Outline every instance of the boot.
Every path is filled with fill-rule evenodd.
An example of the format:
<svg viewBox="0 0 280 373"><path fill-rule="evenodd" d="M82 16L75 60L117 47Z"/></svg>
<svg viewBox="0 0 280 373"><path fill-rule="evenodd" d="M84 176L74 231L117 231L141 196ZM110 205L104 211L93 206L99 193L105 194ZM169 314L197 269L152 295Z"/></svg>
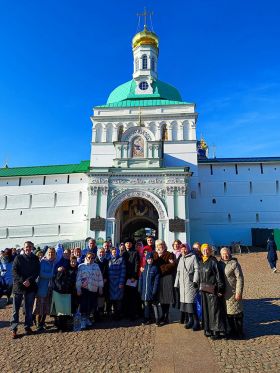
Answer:
<svg viewBox="0 0 280 373"><path fill-rule="evenodd" d="M194 321L192 329L194 331L199 331L200 329L200 324L198 318L196 314L193 314L193 319Z"/></svg>
<svg viewBox="0 0 280 373"><path fill-rule="evenodd" d="M184 324L186 325L184 326L187 330L188 329L192 328L194 323L193 314L189 313L188 314L188 322Z"/></svg>
<svg viewBox="0 0 280 373"><path fill-rule="evenodd" d="M180 314L180 324L184 324L185 322L186 313L181 311Z"/></svg>

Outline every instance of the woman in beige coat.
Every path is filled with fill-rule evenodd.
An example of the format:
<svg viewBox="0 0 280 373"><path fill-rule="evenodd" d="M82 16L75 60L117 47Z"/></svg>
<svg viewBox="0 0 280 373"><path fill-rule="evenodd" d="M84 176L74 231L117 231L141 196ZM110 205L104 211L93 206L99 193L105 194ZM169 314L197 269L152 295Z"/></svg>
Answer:
<svg viewBox="0 0 280 373"><path fill-rule="evenodd" d="M230 251L228 248L225 247L220 250L221 258L219 264L220 268L224 274L225 284L225 295L227 316L230 328L230 335L235 338L243 338L243 310L242 299L244 284L244 278L241 267L236 258L232 258Z"/></svg>

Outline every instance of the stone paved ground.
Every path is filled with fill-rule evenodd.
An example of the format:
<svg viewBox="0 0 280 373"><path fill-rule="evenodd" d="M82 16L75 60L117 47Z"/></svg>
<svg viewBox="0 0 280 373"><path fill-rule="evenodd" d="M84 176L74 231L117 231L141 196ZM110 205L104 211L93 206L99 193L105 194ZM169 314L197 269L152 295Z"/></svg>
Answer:
<svg viewBox="0 0 280 373"><path fill-rule="evenodd" d="M245 329L246 339L243 341L210 341L213 350L220 367L221 372L230 373L245 373L280 372L280 273L273 274L268 267L265 253L257 253L253 254L238 255L237 257L242 266L245 277L245 292L244 296L245 318Z"/></svg>
<svg viewBox="0 0 280 373"><path fill-rule="evenodd" d="M193 372L204 352L207 352L204 368L200 361L199 371L213 373L214 367L219 366L220 373L280 372L280 274L272 274L268 268L264 253L253 254L238 256L245 275L245 327L246 339L242 341L210 341L204 337L202 332L183 331L189 334L183 335L179 325L172 324L166 327L157 329L153 326L144 327L126 322L118 324L112 323L100 324L98 329L77 333L67 333L59 334L50 328L47 333L25 337L13 341L8 328L11 311L11 305L0 310L0 343L1 347L0 360L0 373L13 372L45 372L86 372L149 372L152 366L154 372ZM170 356L173 350L173 366L168 358L164 361L161 356ZM182 335L182 353L179 355L180 335ZM194 351L196 359L190 360ZM156 360L162 364L152 364Z"/></svg>
<svg viewBox="0 0 280 373"><path fill-rule="evenodd" d="M16 340L11 340L11 334L8 327L11 310L11 305L5 309L0 309L0 344L1 348L0 359L0 373L11 373L9 372L28 373L50 372L55 373L61 372L74 373L81 372L85 373L100 372L150 372L150 364L153 356L154 336L154 332L155 328L151 326L145 327L128 322L123 321L118 323L110 322L99 324L97 329L79 332L57 333L55 329L50 327L47 332L30 336L23 336ZM20 328L18 333L22 332L22 328Z"/></svg>

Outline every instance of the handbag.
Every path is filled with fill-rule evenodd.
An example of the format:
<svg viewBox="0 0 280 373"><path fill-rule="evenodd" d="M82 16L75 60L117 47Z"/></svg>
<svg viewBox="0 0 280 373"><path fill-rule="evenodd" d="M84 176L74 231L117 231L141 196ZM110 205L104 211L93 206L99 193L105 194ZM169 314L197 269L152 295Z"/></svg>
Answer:
<svg viewBox="0 0 280 373"><path fill-rule="evenodd" d="M200 286L200 290L207 293L214 294L216 289L215 285L205 283L201 283Z"/></svg>

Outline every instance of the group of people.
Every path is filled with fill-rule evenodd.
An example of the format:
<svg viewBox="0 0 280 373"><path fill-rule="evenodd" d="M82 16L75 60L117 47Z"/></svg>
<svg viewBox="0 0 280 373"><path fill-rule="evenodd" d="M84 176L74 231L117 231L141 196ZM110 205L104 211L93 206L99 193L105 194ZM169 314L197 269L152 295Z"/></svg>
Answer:
<svg viewBox="0 0 280 373"><path fill-rule="evenodd" d="M169 313L171 305L180 310L180 322L186 329L199 330L203 328L205 336L215 339L232 337L243 338L243 318L242 297L244 280L241 267L237 260L231 256L230 250L225 247L221 249L221 260L217 260L212 251L211 245L194 243L192 248L176 239L169 251L163 239L155 241L150 235L145 246L140 241L133 245L130 241L120 244L118 248L110 246L110 242L105 242L101 248L97 248L95 240L90 239L86 248L64 249L60 243L55 247L45 247L42 255L37 253L31 241L24 242L23 251L13 256L11 252L4 255L6 263L9 263L10 291L8 300L13 290L13 311L11 325L13 339L18 337L19 312L22 302L25 316L24 325L26 334L33 333L32 326L35 321L38 331L44 331L46 318L49 315L54 317L54 322L58 330L68 330L75 327L76 315L80 316L80 330L91 327L92 323L106 317L118 320L123 316L132 320L142 317L144 326L154 322L157 327L169 323Z"/></svg>

